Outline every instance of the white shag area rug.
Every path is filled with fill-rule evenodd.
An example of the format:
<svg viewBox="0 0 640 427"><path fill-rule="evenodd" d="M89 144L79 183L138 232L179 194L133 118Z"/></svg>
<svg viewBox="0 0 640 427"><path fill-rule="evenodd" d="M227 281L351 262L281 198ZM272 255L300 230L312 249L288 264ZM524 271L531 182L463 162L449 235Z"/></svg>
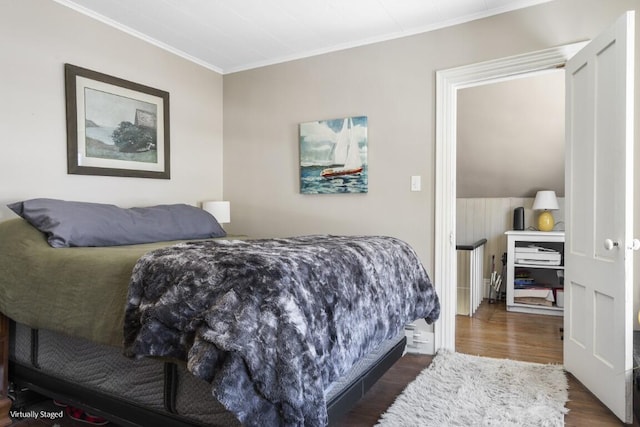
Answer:
<svg viewBox="0 0 640 427"><path fill-rule="evenodd" d="M381 417L377 426L385 427L408 426L440 427L451 426L510 426L555 427L564 425L564 415L569 411L565 407L568 397L568 384L562 365L532 363L475 356L440 350L431 363L402 393L388 410Z"/></svg>

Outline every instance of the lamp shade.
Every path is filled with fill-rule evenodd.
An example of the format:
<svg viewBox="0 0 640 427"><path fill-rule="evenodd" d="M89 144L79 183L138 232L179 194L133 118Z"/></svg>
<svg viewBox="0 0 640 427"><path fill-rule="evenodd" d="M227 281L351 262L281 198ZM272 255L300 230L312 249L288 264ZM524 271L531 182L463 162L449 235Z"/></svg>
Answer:
<svg viewBox="0 0 640 427"><path fill-rule="evenodd" d="M556 196L555 191L538 191L535 198L532 209L535 210L555 210L559 209L559 207Z"/></svg>
<svg viewBox="0 0 640 427"><path fill-rule="evenodd" d="M214 216L217 221L221 224L230 222L230 201L207 201L202 203L202 209Z"/></svg>

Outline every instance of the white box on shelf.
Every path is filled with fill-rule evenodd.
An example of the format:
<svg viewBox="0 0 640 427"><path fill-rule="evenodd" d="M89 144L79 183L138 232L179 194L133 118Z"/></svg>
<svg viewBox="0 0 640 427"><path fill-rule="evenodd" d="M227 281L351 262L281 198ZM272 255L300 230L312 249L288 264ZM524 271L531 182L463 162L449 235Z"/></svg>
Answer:
<svg viewBox="0 0 640 427"><path fill-rule="evenodd" d="M559 307L564 307L564 290L560 289L557 289L556 292L556 306Z"/></svg>
<svg viewBox="0 0 640 427"><path fill-rule="evenodd" d="M555 265L560 265L561 261L561 254L558 252L520 252L516 247L515 254L515 262L518 264L532 264Z"/></svg>

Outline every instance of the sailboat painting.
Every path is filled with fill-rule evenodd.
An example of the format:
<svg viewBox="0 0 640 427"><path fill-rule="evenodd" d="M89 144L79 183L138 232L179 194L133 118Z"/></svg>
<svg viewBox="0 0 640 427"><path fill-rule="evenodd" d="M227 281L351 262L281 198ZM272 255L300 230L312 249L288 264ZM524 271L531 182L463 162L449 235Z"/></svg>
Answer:
<svg viewBox="0 0 640 427"><path fill-rule="evenodd" d="M367 116L359 116L336 119L301 123L299 127L301 194L366 193L368 189L367 146Z"/></svg>

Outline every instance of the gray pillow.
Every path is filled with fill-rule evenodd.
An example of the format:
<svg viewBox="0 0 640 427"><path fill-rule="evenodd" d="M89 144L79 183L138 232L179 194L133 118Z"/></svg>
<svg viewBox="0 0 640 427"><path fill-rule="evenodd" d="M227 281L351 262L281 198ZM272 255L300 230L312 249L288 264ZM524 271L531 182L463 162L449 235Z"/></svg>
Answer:
<svg viewBox="0 0 640 427"><path fill-rule="evenodd" d="M226 233L212 215L201 209L184 204L162 205L148 207L124 209L114 205L39 198L14 203L7 206L47 236L47 240L52 247L93 246L109 246L135 244L163 241L224 237Z"/></svg>

